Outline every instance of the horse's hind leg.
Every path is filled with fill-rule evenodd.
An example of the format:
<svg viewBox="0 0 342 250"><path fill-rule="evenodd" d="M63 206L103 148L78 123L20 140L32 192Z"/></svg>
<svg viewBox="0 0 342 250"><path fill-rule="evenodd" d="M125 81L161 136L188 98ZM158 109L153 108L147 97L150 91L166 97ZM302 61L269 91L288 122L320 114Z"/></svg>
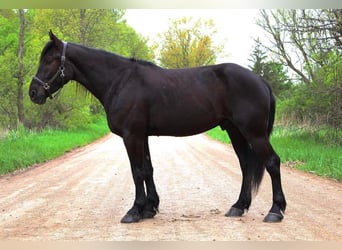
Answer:
<svg viewBox="0 0 342 250"><path fill-rule="evenodd" d="M145 154L144 164L145 172L145 180L147 195L147 201L144 209L142 213L142 217L145 218L151 218L155 216L156 212L158 212L159 201L159 197L157 193L153 177L153 169L149 148L148 141L148 137L146 137L145 142L145 148L144 146Z"/></svg>
<svg viewBox="0 0 342 250"><path fill-rule="evenodd" d="M281 182L280 167L280 159L273 149L269 141L269 139L261 136L262 137L257 137L250 140L253 151L255 151L258 156L262 161L271 178L272 184L273 199L273 203L271 208L268 214L264 219L265 222L280 222L283 218L283 213L286 208L286 202L285 197L283 193Z"/></svg>
<svg viewBox="0 0 342 250"><path fill-rule="evenodd" d="M256 185L252 183L255 181L259 181L258 178L261 180L263 173L263 168L260 162L252 151L250 147L244 137L238 129L230 122L226 121L225 123L221 125L222 129L226 130L232 142L233 147L237 155L239 160L242 173L242 182L241 189L239 197L237 201L224 216L233 217L242 216L245 211L249 209L252 199L252 190ZM257 178L253 175L258 175L259 177ZM260 173L257 173L258 167Z"/></svg>

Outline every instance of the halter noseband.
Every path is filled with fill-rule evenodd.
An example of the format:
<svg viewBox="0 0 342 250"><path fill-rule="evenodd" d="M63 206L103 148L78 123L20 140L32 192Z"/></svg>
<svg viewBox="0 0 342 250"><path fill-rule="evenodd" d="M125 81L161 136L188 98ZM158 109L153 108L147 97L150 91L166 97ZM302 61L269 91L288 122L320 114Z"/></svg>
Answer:
<svg viewBox="0 0 342 250"><path fill-rule="evenodd" d="M62 84L61 89L63 86L63 79L65 76L64 72L65 68L64 66L66 58L65 56L66 52L67 42L64 42L63 40L63 49L61 59L61 64L58 70L55 74L49 81L45 82L40 79L36 76L33 77L33 79L37 81L47 92L48 93L50 98L52 99L52 93L50 93L50 91L51 85L58 76L60 77L62 81ZM55 96L56 97L58 94L55 95Z"/></svg>

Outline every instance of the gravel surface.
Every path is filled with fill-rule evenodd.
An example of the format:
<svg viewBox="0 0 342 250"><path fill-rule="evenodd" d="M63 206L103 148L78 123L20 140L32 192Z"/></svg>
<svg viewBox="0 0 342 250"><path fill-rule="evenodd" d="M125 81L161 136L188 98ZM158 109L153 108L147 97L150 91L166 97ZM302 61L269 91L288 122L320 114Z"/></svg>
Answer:
<svg viewBox="0 0 342 250"><path fill-rule="evenodd" d="M283 222L274 224L263 223L262 220L270 208L272 200L270 178L266 172L258 194L254 198L249 212L240 218L228 218L223 215L236 200L239 194L241 179L240 168L232 147L212 140L203 135L182 138L166 137L150 137L151 155L155 171L155 180L160 199L160 212L154 218L131 224L121 224L120 219L132 205L134 197L134 186L130 170L128 158L121 138L114 135L109 135L87 146L77 149L49 162L32 167L27 170L0 177L0 239L41 240L197 240L342 240L342 183L322 178L287 167L282 167L283 188L286 196L288 205Z"/></svg>

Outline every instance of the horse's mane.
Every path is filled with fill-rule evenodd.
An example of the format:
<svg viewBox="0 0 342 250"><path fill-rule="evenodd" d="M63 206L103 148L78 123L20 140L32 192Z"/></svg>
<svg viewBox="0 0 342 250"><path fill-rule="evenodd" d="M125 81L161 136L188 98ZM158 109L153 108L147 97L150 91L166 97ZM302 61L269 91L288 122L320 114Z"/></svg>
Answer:
<svg viewBox="0 0 342 250"><path fill-rule="evenodd" d="M156 67L160 67L155 64L149 61L138 59L133 57L129 59L131 60L129 61L135 62L141 65L145 66Z"/></svg>
<svg viewBox="0 0 342 250"><path fill-rule="evenodd" d="M79 44L74 44L84 48L97 51L97 52L109 55L113 55L130 60L131 62L135 62L139 64L145 66L156 67L160 68L157 65L149 61L138 59L134 57L130 58L127 58L116 54L112 52L100 49L94 48L93 48ZM42 50L40 60L42 60L42 59L46 54L53 46L53 41L49 41Z"/></svg>
<svg viewBox="0 0 342 250"><path fill-rule="evenodd" d="M47 43L43 49L41 53L40 60L41 61L42 59L46 54L53 46L53 41L51 41L47 42Z"/></svg>

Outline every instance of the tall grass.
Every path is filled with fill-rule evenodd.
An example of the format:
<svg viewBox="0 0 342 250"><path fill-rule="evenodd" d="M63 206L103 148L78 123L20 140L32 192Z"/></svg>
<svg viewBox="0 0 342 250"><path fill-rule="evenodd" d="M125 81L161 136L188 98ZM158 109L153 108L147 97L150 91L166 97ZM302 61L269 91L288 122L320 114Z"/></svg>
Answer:
<svg viewBox="0 0 342 250"><path fill-rule="evenodd" d="M275 127L271 137L271 142L274 148L279 155L282 162L299 169L317 174L318 175L336 179L342 182L342 147L338 145L330 143L322 137L323 133L319 131L317 132L310 131L303 129ZM231 143L225 131L223 131L218 127L217 127L207 132L207 134L211 137L226 143Z"/></svg>
<svg viewBox="0 0 342 250"><path fill-rule="evenodd" d="M83 128L71 130L60 130L46 129L40 132L31 131L21 127L16 131L12 131L4 138L0 139L0 174L8 173L18 169L24 168L33 164L43 162L55 158L72 149L83 146L107 134L109 131L105 118L101 118L97 122L87 125Z"/></svg>
<svg viewBox="0 0 342 250"><path fill-rule="evenodd" d="M292 162L297 163L295 168L314 173L318 175L333 178L342 181L342 147L338 145L330 143L324 137L323 139L320 131L315 132L303 129L276 127L271 137L271 141L283 162Z"/></svg>

